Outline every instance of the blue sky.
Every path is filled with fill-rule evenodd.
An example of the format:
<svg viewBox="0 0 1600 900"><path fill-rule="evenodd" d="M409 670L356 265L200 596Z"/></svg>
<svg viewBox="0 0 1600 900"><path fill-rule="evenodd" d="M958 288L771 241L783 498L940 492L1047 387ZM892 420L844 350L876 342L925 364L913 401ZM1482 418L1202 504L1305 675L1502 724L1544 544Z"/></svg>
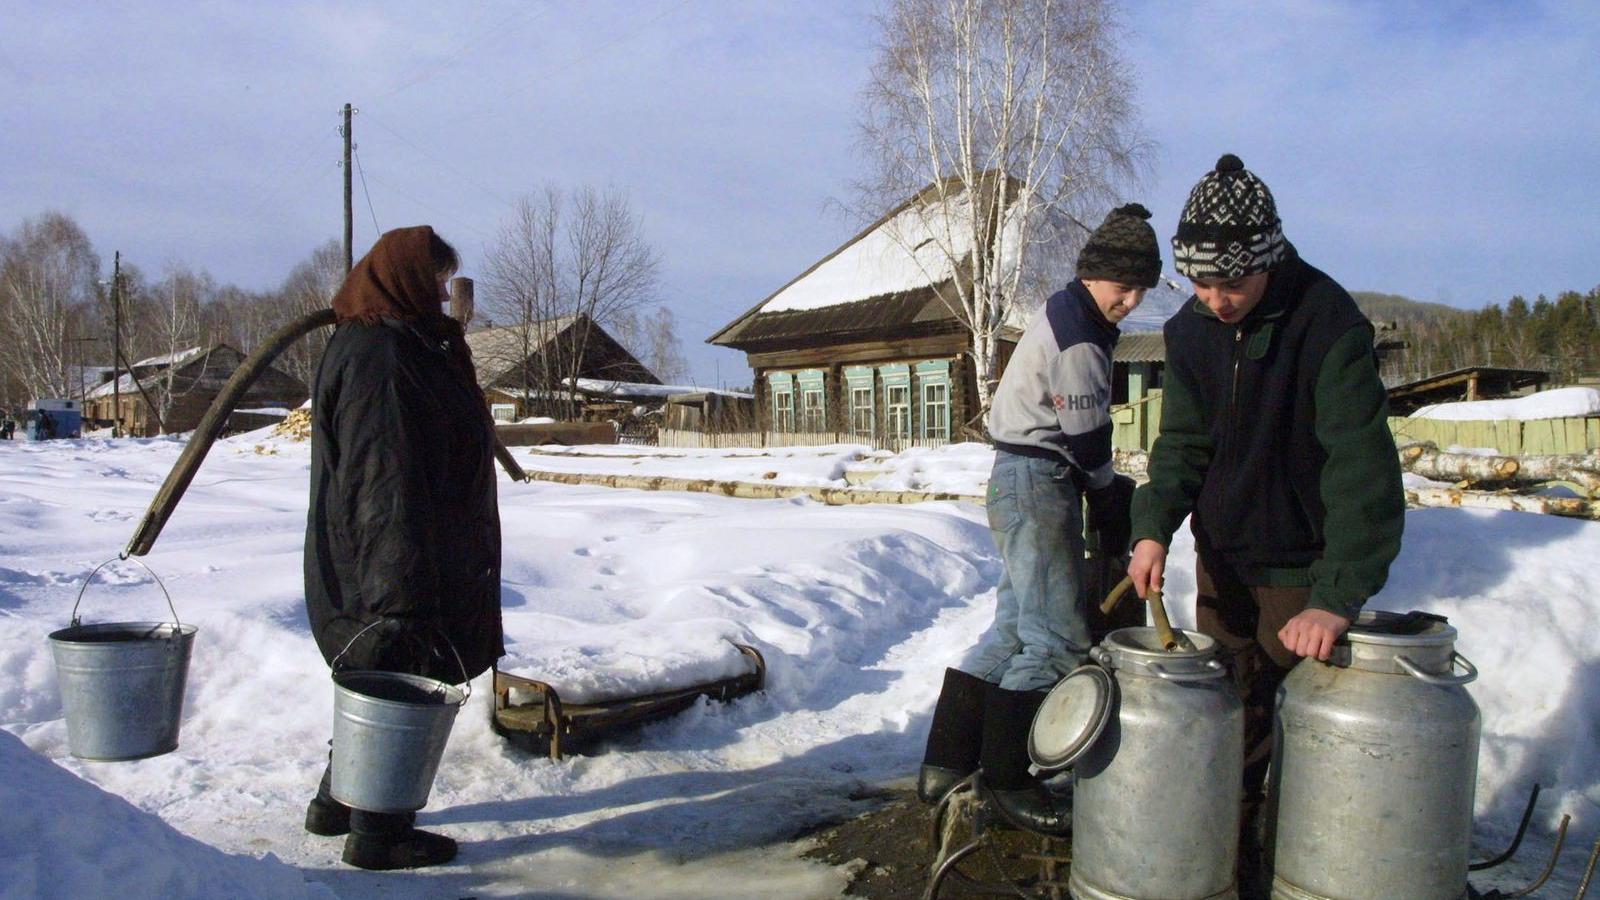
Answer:
<svg viewBox="0 0 1600 900"><path fill-rule="evenodd" d="M107 261L116 248L151 273L183 260L245 287L267 288L342 226L337 109L348 99L361 110L354 127L372 211L357 181L357 254L383 229L427 221L458 243L470 275L518 196L547 184L615 186L628 192L664 262L663 302L673 309L697 381L748 382L742 355L705 347L700 341L849 237L855 224L834 210L864 166L854 149L857 95L872 59L874 3L682 0L564 3L101 3L10 1L0 50L0 230L51 208L76 217ZM1136 72L1143 125L1159 146L1147 181L1129 194L1152 208L1161 238L1169 238L1190 185L1224 152L1235 152L1274 189L1287 233L1308 259L1353 289L1383 290L1465 307L1600 284L1600 16L1581 3L1369 2L1128 3L1124 54Z"/></svg>

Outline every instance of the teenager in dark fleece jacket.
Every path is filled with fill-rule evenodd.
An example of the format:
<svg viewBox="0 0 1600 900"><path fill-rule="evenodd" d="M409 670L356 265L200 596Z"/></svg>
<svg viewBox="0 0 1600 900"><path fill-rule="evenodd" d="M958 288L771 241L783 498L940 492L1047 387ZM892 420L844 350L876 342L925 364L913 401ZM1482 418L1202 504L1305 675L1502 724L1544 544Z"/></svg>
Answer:
<svg viewBox="0 0 1600 900"><path fill-rule="evenodd" d="M1060 834L1070 826L1070 816L1028 772L1027 732L1046 691L1084 660L1090 639L1081 578L1084 555L1082 500L1087 493L1091 520L1118 506L1117 494L1132 483L1113 475L1110 420L1111 356L1119 334L1117 323L1136 307L1160 274L1159 248L1145 207L1132 204L1114 210L1089 238L1078 259L1076 280L1048 299L1023 334L995 392L987 424L997 450L986 501L990 527L1004 564L994 623L962 671L948 668L935 711L919 781L919 796L932 803L980 765L979 794L1015 824L1035 831Z"/></svg>
<svg viewBox="0 0 1600 900"><path fill-rule="evenodd" d="M1375 363L1372 328L1343 287L1301 259L1285 238L1271 191L1231 153L1195 184L1173 240L1176 268L1193 282L1196 297L1164 326L1167 359L1160 435L1150 454L1149 481L1134 494L1131 575L1140 597L1162 581L1170 539L1190 514L1197 552L1197 628L1219 641L1246 705L1243 863L1252 849L1253 823L1271 750L1273 701L1278 685L1302 656L1325 660L1368 598L1379 591L1400 548L1405 505L1396 448L1387 425L1386 393Z"/></svg>

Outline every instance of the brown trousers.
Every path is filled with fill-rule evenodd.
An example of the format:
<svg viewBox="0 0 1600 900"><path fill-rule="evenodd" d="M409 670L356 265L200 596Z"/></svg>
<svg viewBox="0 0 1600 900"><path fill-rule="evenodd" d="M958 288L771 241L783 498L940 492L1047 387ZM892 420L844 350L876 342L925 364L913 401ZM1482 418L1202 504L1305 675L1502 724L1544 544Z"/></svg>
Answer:
<svg viewBox="0 0 1600 900"><path fill-rule="evenodd" d="M1222 660L1228 667L1244 706L1245 725L1243 787L1244 825L1248 824L1261 801L1273 743L1273 721L1276 691L1299 658L1282 644L1277 635L1288 620L1306 608L1310 597L1310 587L1244 586L1225 565L1201 558L1195 563L1198 592L1196 618L1198 630L1218 641Z"/></svg>

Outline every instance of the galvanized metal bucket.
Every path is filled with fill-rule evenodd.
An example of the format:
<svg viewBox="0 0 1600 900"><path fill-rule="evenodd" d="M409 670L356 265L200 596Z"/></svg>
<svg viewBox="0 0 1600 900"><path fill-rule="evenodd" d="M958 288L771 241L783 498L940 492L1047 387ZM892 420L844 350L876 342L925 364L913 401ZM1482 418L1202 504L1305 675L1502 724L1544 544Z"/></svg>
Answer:
<svg viewBox="0 0 1600 900"><path fill-rule="evenodd" d="M140 561L161 588L172 613L172 622L122 622L82 625L77 613L85 590L96 574L114 559L95 567L80 589L68 627L49 634L65 715L70 753L78 758L102 761L126 761L159 755L177 749L187 672L196 626L180 624L170 596L158 576Z"/></svg>
<svg viewBox="0 0 1600 900"><path fill-rule="evenodd" d="M359 631L334 660L335 710L333 733L331 793L335 800L357 809L386 813L412 812L425 806L457 712L470 696L467 672L453 646L451 650L462 670L463 688L419 675L371 670L340 671L337 664L353 643L375 626L376 622Z"/></svg>

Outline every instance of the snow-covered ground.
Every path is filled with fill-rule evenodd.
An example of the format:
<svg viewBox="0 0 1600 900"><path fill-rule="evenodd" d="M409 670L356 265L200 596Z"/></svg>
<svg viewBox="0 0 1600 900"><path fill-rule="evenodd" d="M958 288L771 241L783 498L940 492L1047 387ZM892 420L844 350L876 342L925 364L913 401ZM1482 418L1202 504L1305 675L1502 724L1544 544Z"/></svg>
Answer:
<svg viewBox="0 0 1600 900"><path fill-rule="evenodd" d="M414 873L373 874L342 866L339 840L305 835L299 820L325 759L333 691L303 619L299 562L306 504L307 445L248 438L219 442L146 562L165 580L184 620L199 626L179 750L147 761L93 764L70 757L46 634L65 624L82 576L121 549L182 446L171 439L0 443L0 891L4 896L321 896L406 898L450 896L829 897L847 882L843 871L800 859L785 839L811 823L864 808L868 789L913 773L944 665L958 663L990 621L999 567L981 507L971 503L830 507L811 502L501 482L508 669L541 676L575 695L600 696L739 671L731 639L758 646L770 664L767 691L725 705L707 704L619 741L603 754L554 763L515 751L489 730L486 681L458 720L422 823L463 841L455 864ZM1539 826L1547 830L1563 809L1575 815L1580 850L1569 850L1549 896L1569 896L1600 817L1600 646L1586 635L1600 608L1589 566L1600 553L1600 524L1514 513L1425 510L1409 513L1405 551L1377 607L1444 612L1461 630L1460 648L1484 673L1472 689L1485 717L1478 797L1484 856L1507 838L1531 782L1546 785ZM776 454L583 447L562 457L516 450L524 466L593 471L596 460L624 472L842 485L845 466L869 462L914 487L970 493L988 466L983 450L968 446L875 461L855 447L801 448ZM157 619L165 608L158 588L136 565L117 564L87 589L86 620ZM1180 536L1168 585L1176 620L1191 621L1194 590L1190 547ZM1529 880L1550 840L1537 836L1522 850L1523 865L1483 885L1515 885Z"/></svg>

